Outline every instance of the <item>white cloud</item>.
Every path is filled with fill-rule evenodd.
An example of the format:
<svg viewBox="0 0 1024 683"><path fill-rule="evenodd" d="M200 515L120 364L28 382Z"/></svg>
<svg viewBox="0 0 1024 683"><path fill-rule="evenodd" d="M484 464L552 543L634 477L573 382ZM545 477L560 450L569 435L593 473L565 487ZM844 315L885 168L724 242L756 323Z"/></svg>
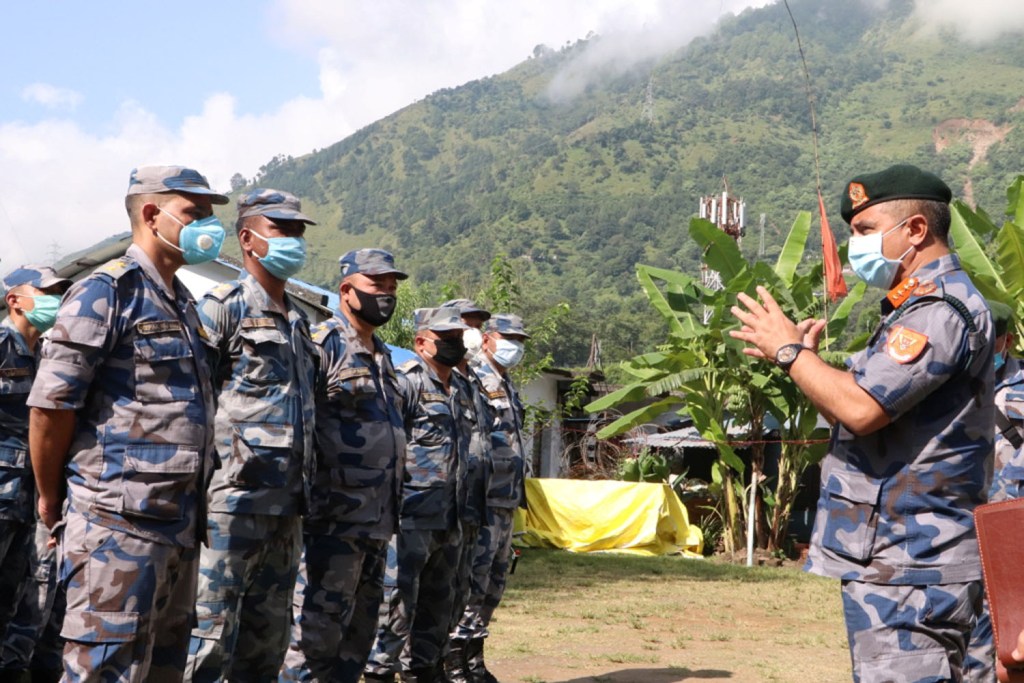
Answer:
<svg viewBox="0 0 1024 683"><path fill-rule="evenodd" d="M72 89L58 87L45 83L37 82L24 87L21 93L22 100L36 103L49 108L74 110L82 100L82 94Z"/></svg>
<svg viewBox="0 0 1024 683"><path fill-rule="evenodd" d="M984 42L1001 36L1024 32L1024 13L1019 0L974 0L968 3L960 0L915 0L915 16L922 22L927 32L932 33L941 29L953 30L962 38L976 42Z"/></svg>

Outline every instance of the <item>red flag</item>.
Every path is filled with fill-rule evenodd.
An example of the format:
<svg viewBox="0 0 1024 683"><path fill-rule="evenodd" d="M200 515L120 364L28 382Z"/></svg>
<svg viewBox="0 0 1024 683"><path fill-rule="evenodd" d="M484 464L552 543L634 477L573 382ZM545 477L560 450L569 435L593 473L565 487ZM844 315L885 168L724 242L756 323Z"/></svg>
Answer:
<svg viewBox="0 0 1024 683"><path fill-rule="evenodd" d="M819 190L818 194L824 267L824 277L827 294L832 302L847 295L848 291L842 273L842 268L834 236L829 226L822 196Z"/></svg>

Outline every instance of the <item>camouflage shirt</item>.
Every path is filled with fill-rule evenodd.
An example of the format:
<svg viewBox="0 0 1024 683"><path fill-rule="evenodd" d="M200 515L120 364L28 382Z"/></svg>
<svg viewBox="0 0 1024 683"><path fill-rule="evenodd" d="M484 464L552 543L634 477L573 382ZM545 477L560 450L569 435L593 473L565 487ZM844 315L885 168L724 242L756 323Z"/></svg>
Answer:
<svg viewBox="0 0 1024 683"><path fill-rule="evenodd" d="M1017 358L1008 355L1005 363L996 373L995 405L996 409L995 449L992 484L989 490L989 500L993 502L1021 497L1024 493L1024 413L1024 369Z"/></svg>
<svg viewBox="0 0 1024 683"><path fill-rule="evenodd" d="M374 349L366 348L346 318L337 315L313 328L312 337L320 352L320 368L316 406L316 466L305 529L314 533L387 540L396 532L405 442L397 377L387 347L374 336Z"/></svg>
<svg viewBox="0 0 1024 683"><path fill-rule="evenodd" d="M959 265L957 257L948 255L929 263L913 274L918 281L910 290L909 299L894 311L887 298L883 303L884 319L864 350L850 358L851 371L858 385L872 396L886 412L892 422L871 434L856 437L839 423L833 429L830 450L822 464L821 489L807 570L836 578L884 584L922 585L974 581L981 577L972 513L974 506L985 501L985 466L993 451L993 327L987 305Z"/></svg>
<svg viewBox="0 0 1024 683"><path fill-rule="evenodd" d="M286 311L281 311L254 277L245 271L240 279L215 286L198 304L199 317L204 329L217 400L216 445L221 467L214 473L209 492L209 506L212 511L240 514L297 515L302 498L304 462L312 456L314 408L315 354L305 313L285 294Z"/></svg>
<svg viewBox="0 0 1024 683"><path fill-rule="evenodd" d="M414 529L441 530L456 528L459 518L460 478L465 471L465 454L460 436L461 405L459 380L451 381L448 392L434 371L418 357L399 365L399 384L404 404L404 421L407 439L400 522L401 528Z"/></svg>
<svg viewBox="0 0 1024 683"><path fill-rule="evenodd" d="M28 407L26 403L36 370L36 360L23 337L8 317L0 323L0 519L18 520L30 523L34 518L34 480L28 455Z"/></svg>
<svg viewBox="0 0 1024 683"><path fill-rule="evenodd" d="M66 466L70 506L96 524L117 529L159 543L192 547L205 527L205 490L215 459L213 444L214 405L209 370L193 299L177 278L170 292L146 254L133 244L124 256L99 267L94 273L72 286L65 296L49 339L43 346L39 370L27 404L34 407L75 411L77 420Z"/></svg>
<svg viewBox="0 0 1024 683"><path fill-rule="evenodd" d="M453 382L458 382L461 414L460 427L460 437L463 442L462 449L466 454L466 472L461 478L462 484L460 503L463 521L482 526L485 520L487 489L492 452L491 431L493 427L495 416L484 395L484 390L478 376L470 370L464 375L457 369L452 372Z"/></svg>
<svg viewBox="0 0 1024 683"><path fill-rule="evenodd" d="M481 353L471 360L471 368L477 375L484 389L486 400L491 407L494 418L492 430L492 449L487 496L487 504L493 507L516 508L524 496L525 452L522 435L524 408L517 391L511 381L505 376Z"/></svg>

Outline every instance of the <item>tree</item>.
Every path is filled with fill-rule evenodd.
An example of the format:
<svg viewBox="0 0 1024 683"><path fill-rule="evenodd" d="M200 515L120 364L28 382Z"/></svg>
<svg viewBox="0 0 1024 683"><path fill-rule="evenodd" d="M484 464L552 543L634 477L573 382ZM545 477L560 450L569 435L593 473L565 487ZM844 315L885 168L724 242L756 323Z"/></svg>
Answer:
<svg viewBox="0 0 1024 683"><path fill-rule="evenodd" d="M236 173L232 175L229 181L231 190L231 192L236 192L240 190L246 186L247 182L244 176L240 173Z"/></svg>

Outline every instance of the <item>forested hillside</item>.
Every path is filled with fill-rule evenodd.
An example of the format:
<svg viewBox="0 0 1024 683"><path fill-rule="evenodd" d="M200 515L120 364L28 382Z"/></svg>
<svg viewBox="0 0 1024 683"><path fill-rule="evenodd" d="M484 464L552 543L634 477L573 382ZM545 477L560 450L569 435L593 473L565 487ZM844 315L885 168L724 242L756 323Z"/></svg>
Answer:
<svg viewBox="0 0 1024 683"><path fill-rule="evenodd" d="M526 317L564 299L573 307L554 357L563 366L584 363L594 331L602 339L606 363L656 344L661 332L635 282L636 263L697 272L699 255L685 228L701 195L722 191L724 182L747 202L748 231L742 250L753 256L759 251L759 217L765 214L765 257L772 258L797 211L815 209L812 138L804 78L789 16L781 3L725 19L714 34L624 73L611 67L583 68L589 54L601 45L600 35L555 49L538 45L531 57L504 74L438 92L325 149L301 158L272 159L253 182L294 191L322 225L309 233L313 259L301 276L329 287L336 285L336 257L347 248L378 245L390 248L418 283L452 284L469 295L476 291L494 255L506 253L519 269L527 298ZM892 0L884 11L851 0L792 0L816 93L823 184L840 244L847 236L838 212L838 192L850 174L904 160L938 171L957 193L999 214L1005 206L1004 189L1020 171L1024 147L1024 46L1017 37L981 46L959 42L954 35L923 36L911 20L910 2Z"/></svg>

